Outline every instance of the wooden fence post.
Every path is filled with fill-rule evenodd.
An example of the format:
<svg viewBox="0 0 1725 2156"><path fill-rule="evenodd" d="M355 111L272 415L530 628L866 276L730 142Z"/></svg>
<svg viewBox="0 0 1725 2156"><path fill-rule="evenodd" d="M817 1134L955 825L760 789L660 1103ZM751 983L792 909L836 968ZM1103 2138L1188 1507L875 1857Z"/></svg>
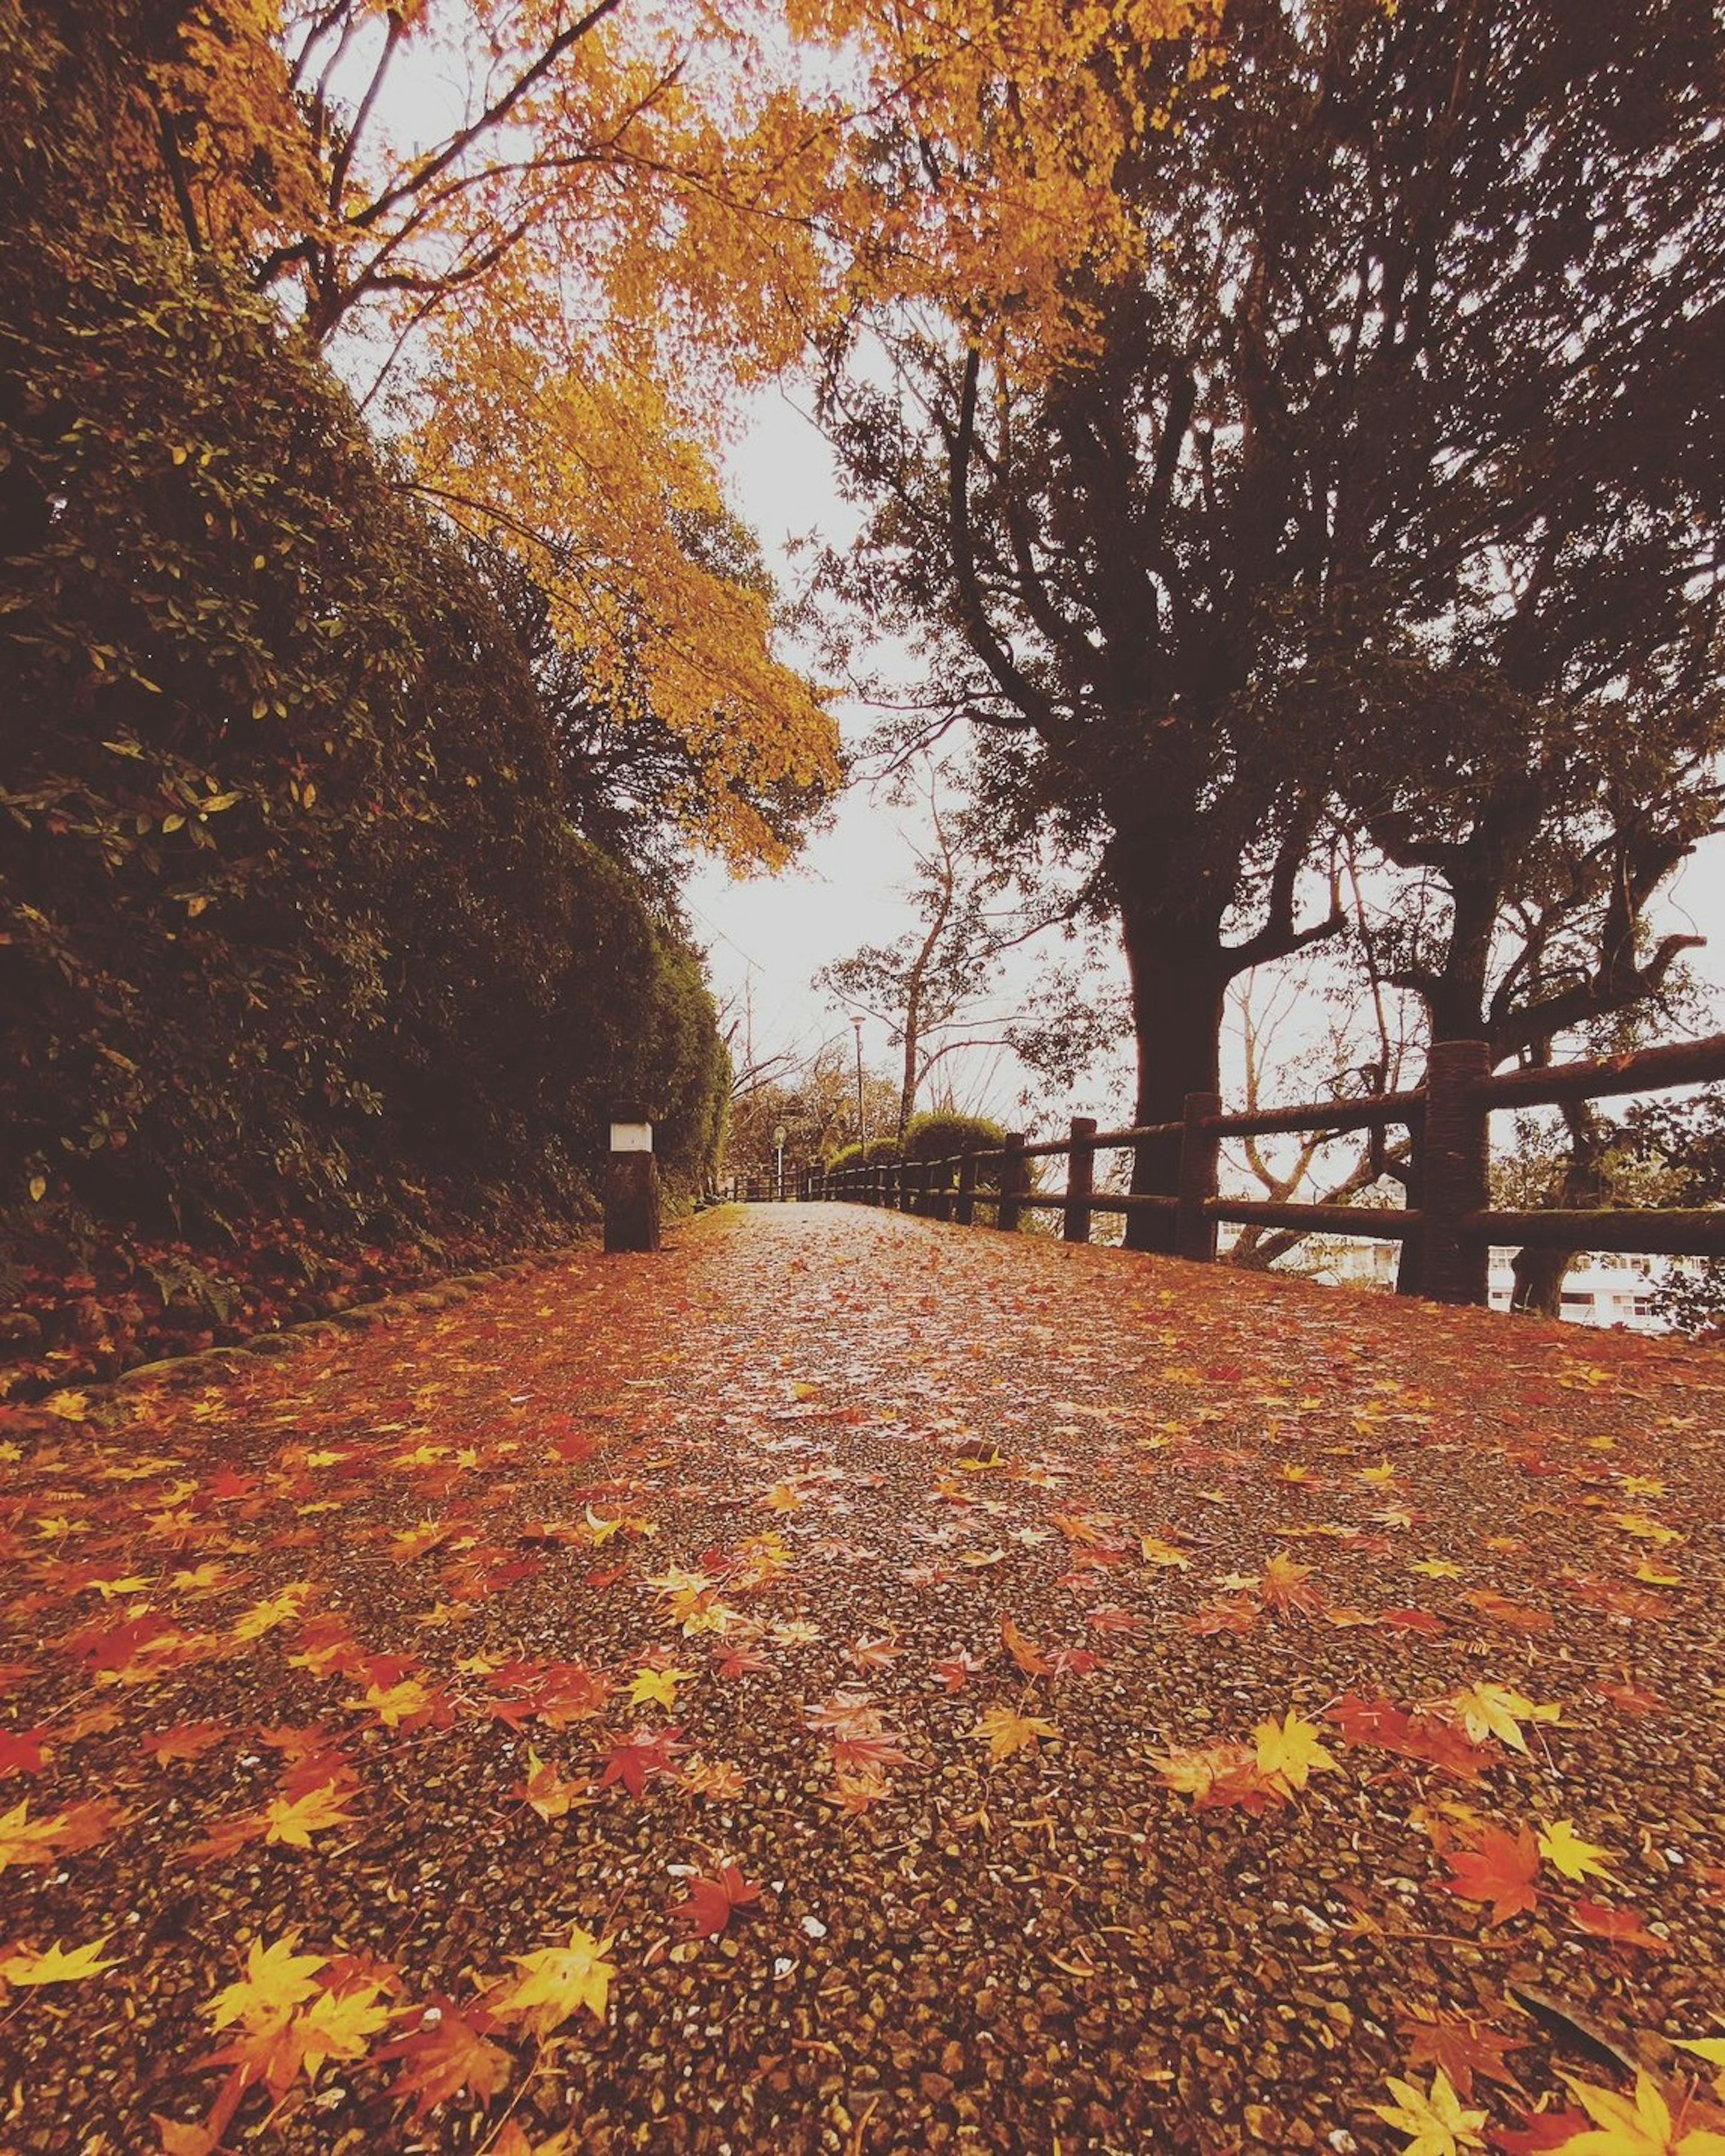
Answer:
<svg viewBox="0 0 1725 2156"><path fill-rule="evenodd" d="M1004 1137L999 1201L997 1214L997 1226L1004 1232L1017 1232L1019 1224L1022 1199L1029 1188L1029 1163L1023 1158L1026 1139L1024 1133L1010 1133Z"/></svg>
<svg viewBox="0 0 1725 2156"><path fill-rule="evenodd" d="M947 1158L931 1164L931 1187L928 1205L930 1217L945 1222L950 1220L952 1214L951 1160Z"/></svg>
<svg viewBox="0 0 1725 2156"><path fill-rule="evenodd" d="M1205 1121L1221 1113L1221 1096L1208 1091L1185 1095L1175 1232L1175 1254L1184 1260L1204 1263L1214 1262L1216 1252L1216 1224L1205 1212L1206 1202L1216 1194L1219 1137L1203 1127Z"/></svg>
<svg viewBox="0 0 1725 2156"><path fill-rule="evenodd" d="M1489 1111L1479 1092L1491 1075L1490 1045L1481 1040L1434 1042L1428 1057L1422 1167L1423 1194L1420 1292L1428 1300L1452 1304L1488 1305L1489 1247L1482 1239L1465 1234L1461 1224L1467 1215L1489 1207Z"/></svg>
<svg viewBox="0 0 1725 2156"><path fill-rule="evenodd" d="M1086 1243L1091 1238L1091 1214L1089 1201L1094 1188L1095 1147L1086 1141L1093 1140L1098 1126L1096 1118L1078 1116L1070 1120L1066 1203L1063 1218L1063 1240L1070 1243Z"/></svg>
<svg viewBox="0 0 1725 2156"><path fill-rule="evenodd" d="M953 1215L956 1224L968 1226L973 1225L976 1188L979 1163L975 1152L967 1150L960 1159Z"/></svg>

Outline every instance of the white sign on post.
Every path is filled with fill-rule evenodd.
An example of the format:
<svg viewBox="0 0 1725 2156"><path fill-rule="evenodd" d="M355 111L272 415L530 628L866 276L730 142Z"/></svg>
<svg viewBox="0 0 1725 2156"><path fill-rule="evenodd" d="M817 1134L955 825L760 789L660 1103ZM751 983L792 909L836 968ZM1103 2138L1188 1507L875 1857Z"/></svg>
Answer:
<svg viewBox="0 0 1725 2156"><path fill-rule="evenodd" d="M614 1123L610 1127L610 1148L613 1152L652 1152L652 1127L650 1123Z"/></svg>

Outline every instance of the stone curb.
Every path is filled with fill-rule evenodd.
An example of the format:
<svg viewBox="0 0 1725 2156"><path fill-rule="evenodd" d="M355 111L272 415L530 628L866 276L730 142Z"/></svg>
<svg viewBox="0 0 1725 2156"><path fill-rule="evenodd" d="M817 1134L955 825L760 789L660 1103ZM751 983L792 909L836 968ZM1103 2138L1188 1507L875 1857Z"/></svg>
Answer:
<svg viewBox="0 0 1725 2156"><path fill-rule="evenodd" d="M486 1288L498 1286L551 1264L583 1245L574 1243L406 1290L367 1302L186 1355L135 1365L109 1379L85 1383L76 1389L97 1399L157 1384L170 1386L240 1374L254 1358L280 1357L313 1344L328 1344L406 1317L453 1307Z"/></svg>

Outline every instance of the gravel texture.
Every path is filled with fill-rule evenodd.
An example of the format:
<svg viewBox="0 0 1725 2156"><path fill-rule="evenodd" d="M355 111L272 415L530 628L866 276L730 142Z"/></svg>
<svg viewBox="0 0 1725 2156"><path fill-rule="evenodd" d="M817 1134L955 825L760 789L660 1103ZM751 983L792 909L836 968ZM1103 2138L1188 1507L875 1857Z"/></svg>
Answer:
<svg viewBox="0 0 1725 2156"><path fill-rule="evenodd" d="M1652 1340L1455 1312L829 1205L710 1214L656 1259L580 1255L354 1336L316 1339L214 1383L161 1383L0 1414L0 2152L151 2152L239 2151L887 2152L1401 2150L1389 2076L1427 2089L1439 2061L1504 2148L1554 2145L1568 2074L1627 2093L1640 2067L1707 2124L1712 2071L1678 2044L1725 2034L1725 1602L1721 1602L1725 1356ZM324 1963L300 2001L372 2001L346 2056L302 2046L275 2091L220 2062L211 2007L248 1953L288 1936ZM536 2023L509 1991L523 1958L583 1936L608 1939L609 1996ZM465 2015L495 2056L439 2101L412 2079L429 2029ZM1469 1897L1497 1828L1521 1851L1522 1907ZM23 1982L42 1953L103 1941L107 1969L64 1982ZM1258 1738L1292 1713L1324 1750L1278 1777ZM265 1831L310 1790L304 1847ZM1563 1821L1604 1870L1565 1876Z"/></svg>

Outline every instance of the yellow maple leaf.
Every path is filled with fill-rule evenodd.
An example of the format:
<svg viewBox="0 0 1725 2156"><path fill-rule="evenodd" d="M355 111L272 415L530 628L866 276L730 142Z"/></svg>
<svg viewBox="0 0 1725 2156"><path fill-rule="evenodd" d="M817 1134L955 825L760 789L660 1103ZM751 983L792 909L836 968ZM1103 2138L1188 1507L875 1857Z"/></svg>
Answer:
<svg viewBox="0 0 1725 2156"><path fill-rule="evenodd" d="M1686 1539L1681 1534L1643 1511L1614 1512L1607 1517L1624 1532L1639 1538L1662 1545L1682 1543Z"/></svg>
<svg viewBox="0 0 1725 2156"><path fill-rule="evenodd" d="M1638 2071L1633 2102L1609 2090L1565 2076L1567 2084L1594 2125L1558 2145L1552 2156L1725 2156L1725 2135L1698 2128L1679 2133L1669 2107L1658 2087L1647 2074Z"/></svg>
<svg viewBox="0 0 1725 2156"><path fill-rule="evenodd" d="M107 1942L106 1935L84 1946L65 1950L57 1941L44 1953L23 1946L14 1947L0 1964L0 1979L19 1987L80 1981L119 1964L116 1959L101 1959L101 1950Z"/></svg>
<svg viewBox="0 0 1725 2156"><path fill-rule="evenodd" d="M597 1939L578 1925L572 1928L567 1944L512 1957L521 1976L490 1994L485 2004L500 2019L524 2020L541 2036L548 2035L583 2007L601 2021L605 2018L610 1984L617 1972L605 1958L613 1943L610 1939Z"/></svg>
<svg viewBox="0 0 1725 2156"><path fill-rule="evenodd" d="M1613 1875L1599 1860L1610 1856L1609 1851L1578 1837L1570 1820L1560 1820L1541 1827L1538 1839L1540 1853L1564 1877L1579 1882L1591 1875L1609 1880Z"/></svg>
<svg viewBox="0 0 1725 2156"><path fill-rule="evenodd" d="M1538 1705L1512 1688L1491 1681L1481 1681L1451 1696L1449 1704L1459 1717L1468 1738L1477 1743L1489 1734L1525 1755L1528 1749L1520 1726L1523 1719L1555 1722L1560 1717L1558 1707Z"/></svg>
<svg viewBox="0 0 1725 2156"><path fill-rule="evenodd" d="M326 1784L292 1800L277 1797L265 1809L266 1842L300 1849L311 1849L315 1835L356 1823L345 1807L345 1794L332 1784Z"/></svg>
<svg viewBox="0 0 1725 2156"><path fill-rule="evenodd" d="M321 1991L305 2011L295 2015L291 2026L308 2077L314 2076L327 2059L357 2059L364 2056L372 2037L391 2020L391 2009L382 2001L380 1985L366 1984L342 1992Z"/></svg>
<svg viewBox="0 0 1725 2156"><path fill-rule="evenodd" d="M1024 1750L1037 1748L1042 1740L1060 1741L1056 1727L1042 1717L1019 1715L1009 1707L999 1705L983 1712L971 1734L988 1739L992 1761L1000 1762Z"/></svg>
<svg viewBox="0 0 1725 2156"><path fill-rule="evenodd" d="M206 2012L216 2028L238 2022L249 2027L282 2021L316 1992L316 1974L326 1964L326 1957L295 1953L299 1934L291 1931L266 1948L260 1938L251 1942L248 1950L245 1977L223 1988L211 2002Z"/></svg>
<svg viewBox="0 0 1725 2156"><path fill-rule="evenodd" d="M232 1629L232 1637L246 1643L261 1638L270 1631L297 1619L301 1614L305 1603L313 1592L313 1583L300 1582L289 1585L275 1596L258 1603L240 1615Z"/></svg>
<svg viewBox="0 0 1725 2156"><path fill-rule="evenodd" d="M393 1731L403 1722L424 1712L434 1704L432 1695L417 1678L407 1677L388 1687L372 1683L362 1697L342 1702L350 1712L374 1712L385 1727Z"/></svg>
<svg viewBox="0 0 1725 2156"><path fill-rule="evenodd" d="M1337 1770L1337 1763L1322 1743L1320 1729L1291 1710L1279 1725L1273 1718L1257 1725L1254 1732L1259 1769L1264 1775L1278 1777L1291 1790L1303 1789L1312 1773Z"/></svg>
<svg viewBox="0 0 1725 2156"><path fill-rule="evenodd" d="M1404 2145L1401 2156L1459 2156L1465 2149L1485 2146L1479 2130L1486 2123L1487 2113L1465 2108L1443 2069L1437 2067L1430 2090L1422 2092L1417 2084L1394 2076L1389 2077L1387 2086L1396 2101L1394 2105L1374 2104L1370 2107L1384 2123L1410 2138Z"/></svg>
<svg viewBox="0 0 1725 2156"><path fill-rule="evenodd" d="M644 1667L638 1673L632 1684L628 1697L629 1706L656 1704L669 1711L675 1710L677 1685L692 1675L691 1671L671 1667L660 1669Z"/></svg>

